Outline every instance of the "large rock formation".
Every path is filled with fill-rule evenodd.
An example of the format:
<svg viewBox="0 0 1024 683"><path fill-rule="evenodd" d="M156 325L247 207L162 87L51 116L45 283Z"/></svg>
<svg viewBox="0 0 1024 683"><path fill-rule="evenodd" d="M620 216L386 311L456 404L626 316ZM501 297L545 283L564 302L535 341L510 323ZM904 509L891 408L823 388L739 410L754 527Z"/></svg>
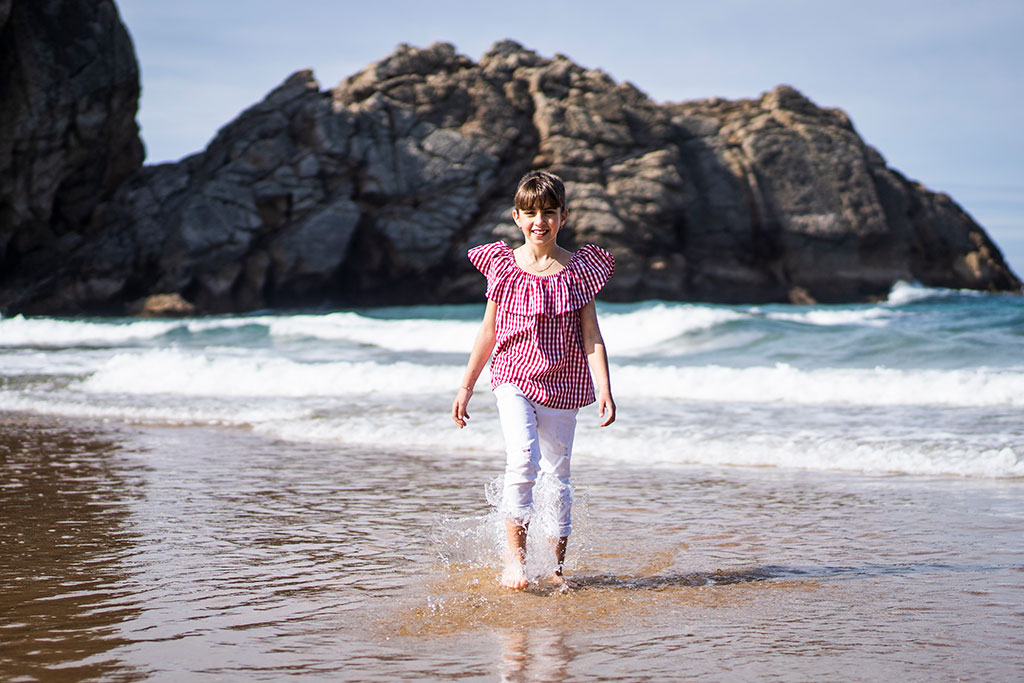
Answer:
<svg viewBox="0 0 1024 683"><path fill-rule="evenodd" d="M131 41L112 0L0 0L0 301L15 308L32 307L42 293L52 297L61 286L52 279L59 266L91 246L98 236L87 232L95 207L142 165L143 151L135 118L139 93L139 72ZM73 312L78 305L115 299L117 291L90 291L87 286L80 294L59 295L62 311Z"/></svg>
<svg viewBox="0 0 1024 683"><path fill-rule="evenodd" d="M616 300L651 298L717 301L855 301L884 296L897 280L917 280L930 285L1016 292L1020 285L985 232L950 199L906 180L859 138L845 113L818 107L785 85L751 101L712 100L658 106L637 89L558 56L548 59L506 40L475 64L446 43L418 49L407 46L325 92L308 71L299 72L221 130L205 151L173 164L146 167L131 177L78 228L83 240L47 281L5 274L0 281L0 306L31 312L117 311L152 294L178 293L202 311L236 311L278 306L469 301L481 298L479 277L464 258L471 245L519 236L510 218L510 197L518 176L532 167L551 169L566 179L571 203L569 245L594 241L617 255L618 271L603 295Z"/></svg>

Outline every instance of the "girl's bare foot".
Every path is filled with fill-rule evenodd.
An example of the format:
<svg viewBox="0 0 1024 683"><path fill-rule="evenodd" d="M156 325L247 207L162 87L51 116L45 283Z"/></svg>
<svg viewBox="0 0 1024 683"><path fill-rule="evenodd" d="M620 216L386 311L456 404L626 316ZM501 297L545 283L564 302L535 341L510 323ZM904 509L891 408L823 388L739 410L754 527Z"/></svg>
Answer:
<svg viewBox="0 0 1024 683"><path fill-rule="evenodd" d="M546 589L553 589L559 592L564 592L573 586L565 579L560 570L550 576L544 579L539 584Z"/></svg>
<svg viewBox="0 0 1024 683"><path fill-rule="evenodd" d="M505 559L505 564L501 579L501 584L509 589L520 590L525 589L528 585L525 569L525 565L527 530L527 525L519 520L508 518L506 522L506 536L508 547Z"/></svg>
<svg viewBox="0 0 1024 683"><path fill-rule="evenodd" d="M522 561L510 556L506 561L504 569L501 576L501 583L504 587L515 590L520 590L524 589L528 586L528 582Z"/></svg>

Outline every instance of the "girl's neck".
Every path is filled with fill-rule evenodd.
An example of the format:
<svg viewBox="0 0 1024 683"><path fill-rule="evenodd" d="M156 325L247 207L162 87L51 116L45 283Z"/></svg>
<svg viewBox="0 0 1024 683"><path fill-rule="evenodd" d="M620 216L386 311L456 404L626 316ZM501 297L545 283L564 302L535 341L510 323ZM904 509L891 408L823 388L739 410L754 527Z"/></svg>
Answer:
<svg viewBox="0 0 1024 683"><path fill-rule="evenodd" d="M520 269L528 273L544 276L554 274L564 267L570 254L555 243L548 245L537 245L526 243L515 251L515 260Z"/></svg>
<svg viewBox="0 0 1024 683"><path fill-rule="evenodd" d="M548 244L540 245L533 244L526 242L520 248L523 255L530 259L535 261L538 259L547 260L551 258L555 258L563 251L554 241Z"/></svg>

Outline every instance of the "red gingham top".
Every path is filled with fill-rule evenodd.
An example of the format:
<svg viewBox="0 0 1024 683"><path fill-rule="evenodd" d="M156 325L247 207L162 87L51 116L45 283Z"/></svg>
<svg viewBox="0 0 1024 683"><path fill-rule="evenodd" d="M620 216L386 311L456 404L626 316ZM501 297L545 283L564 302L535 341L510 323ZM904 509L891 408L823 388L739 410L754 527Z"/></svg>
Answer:
<svg viewBox="0 0 1024 683"><path fill-rule="evenodd" d="M559 409L579 408L595 401L595 395L583 343L579 310L592 300L614 271L614 259L610 253L594 245L586 245L576 251L562 269L552 275L540 276L525 272L516 264L512 249L501 241L476 247L467 252L469 259L487 278L486 296L497 303L495 350L491 362L491 379L492 389L504 383L513 383L530 399L544 406Z"/></svg>

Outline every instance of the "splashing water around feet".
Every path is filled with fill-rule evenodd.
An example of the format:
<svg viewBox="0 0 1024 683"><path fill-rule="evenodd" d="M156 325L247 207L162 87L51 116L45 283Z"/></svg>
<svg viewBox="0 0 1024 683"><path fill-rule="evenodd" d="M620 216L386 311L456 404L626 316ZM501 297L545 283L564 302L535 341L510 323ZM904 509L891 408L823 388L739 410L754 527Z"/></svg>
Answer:
<svg viewBox="0 0 1024 683"><path fill-rule="evenodd" d="M506 520L508 516L502 509L503 476L499 476L484 485L485 498L491 509L486 514L473 517L438 517L431 532L431 538L441 561L446 567L502 569L508 552L506 537ZM559 536L558 511L562 485L555 477L540 473L534 488L532 509L524 521L528 526L525 569L526 579L532 584L545 583L559 570L554 549ZM573 530L566 555L565 568L569 570L577 565L580 557L587 547L588 521L586 491L573 487Z"/></svg>

